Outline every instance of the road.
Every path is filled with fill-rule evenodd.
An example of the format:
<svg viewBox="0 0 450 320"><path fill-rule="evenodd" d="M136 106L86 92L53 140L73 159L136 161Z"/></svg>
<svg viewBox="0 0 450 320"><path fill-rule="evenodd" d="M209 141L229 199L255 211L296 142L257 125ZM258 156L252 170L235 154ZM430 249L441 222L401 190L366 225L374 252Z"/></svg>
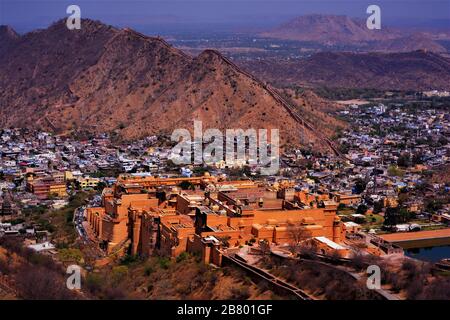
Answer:
<svg viewBox="0 0 450 320"><path fill-rule="evenodd" d="M81 241L81 248L84 254L84 256L89 265L94 265L97 260L102 258L105 256L103 251L99 247L98 243L89 237L88 231L85 228L86 223L85 218L85 211L87 207L83 206L76 209L74 213L74 221L75 227Z"/></svg>
<svg viewBox="0 0 450 320"><path fill-rule="evenodd" d="M78 234L82 240L84 244L87 244L89 240L87 233L83 226L85 207L83 206L76 209L75 209L73 221Z"/></svg>

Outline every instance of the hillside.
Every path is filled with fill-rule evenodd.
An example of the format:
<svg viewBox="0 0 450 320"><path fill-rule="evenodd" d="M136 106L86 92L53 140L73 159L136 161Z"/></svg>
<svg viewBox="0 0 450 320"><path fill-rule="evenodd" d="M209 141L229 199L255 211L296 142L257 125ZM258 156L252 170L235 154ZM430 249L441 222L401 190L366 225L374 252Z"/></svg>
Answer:
<svg viewBox="0 0 450 320"><path fill-rule="evenodd" d="M6 52L0 58L0 126L18 126L45 129L66 133L79 130L94 132L115 132L126 141L151 134L169 133L176 128L193 129L193 119L203 120L205 128L280 128L282 144L300 144L300 134L319 149L328 150L328 146L318 132L309 127L305 127L289 113L288 107L276 92L252 76L244 72L213 49L205 51L196 57L191 57L172 47L160 38L148 37L129 29L117 29L96 21L84 20L81 30L69 31L62 20L46 29L31 32L11 42L1 41L1 48Z"/></svg>
<svg viewBox="0 0 450 320"><path fill-rule="evenodd" d="M336 133L344 129L349 125L345 122L332 115L343 108L343 106L320 97L310 90L304 90L300 92L290 89L284 89L283 94L297 106L297 111L308 121L314 123L318 127L320 127L323 133L327 136L332 137L336 135Z"/></svg>
<svg viewBox="0 0 450 320"><path fill-rule="evenodd" d="M434 53L422 51L403 53L364 53L330 52L317 53L306 59L300 59L287 61L279 60L251 61L239 62L243 68L266 80L279 85L303 85L319 87L319 86L349 88L371 88L387 90L428 90L433 89L450 90L450 60Z"/></svg>
<svg viewBox="0 0 450 320"><path fill-rule="evenodd" d="M12 47L19 38L19 36L13 29L8 26L0 26L0 56L4 54L2 53Z"/></svg>

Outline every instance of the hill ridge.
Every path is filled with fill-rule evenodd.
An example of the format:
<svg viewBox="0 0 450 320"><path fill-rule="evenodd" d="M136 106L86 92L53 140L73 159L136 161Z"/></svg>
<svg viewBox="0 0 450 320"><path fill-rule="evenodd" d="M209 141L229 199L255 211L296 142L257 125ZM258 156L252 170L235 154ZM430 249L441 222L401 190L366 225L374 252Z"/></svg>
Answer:
<svg viewBox="0 0 450 320"><path fill-rule="evenodd" d="M23 126L43 128L62 133L82 130L90 132L111 132L129 141L150 134L169 133L175 128L191 128L193 119L203 120L205 127L220 128L280 128L282 145L313 144L318 150L329 151L331 146L312 125L293 115L290 105L272 88L244 70L215 50L206 50L196 57L186 55L159 37L149 37L130 29L117 29L95 21L88 21L88 30L70 32L59 22L46 29L24 35L15 47L7 52L5 60L0 60L0 85L6 89L0 93L0 120L4 126Z"/></svg>

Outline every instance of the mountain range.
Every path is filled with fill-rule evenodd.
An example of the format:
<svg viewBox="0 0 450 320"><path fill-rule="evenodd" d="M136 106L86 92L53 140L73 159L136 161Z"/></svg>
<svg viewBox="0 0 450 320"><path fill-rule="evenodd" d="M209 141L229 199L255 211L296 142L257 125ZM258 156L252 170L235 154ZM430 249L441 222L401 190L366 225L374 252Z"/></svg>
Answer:
<svg viewBox="0 0 450 320"><path fill-rule="evenodd" d="M194 118L203 121L204 128L256 128L279 128L282 145L312 144L321 150L329 150L332 146L328 139L309 122L305 122L290 104L272 88L241 69L214 50L206 50L196 57L191 57L172 47L161 38L149 37L129 29L119 29L91 20L83 20L81 30L68 30L63 19L46 29L38 30L19 36L9 27L0 27L0 127L16 126L50 130L60 133L71 133L82 130L89 132L113 132L127 141L152 134L170 133L176 128L185 128L192 131Z"/></svg>
<svg viewBox="0 0 450 320"><path fill-rule="evenodd" d="M433 40L433 36L426 32L422 32L418 31L412 32L399 28L387 27L382 24L380 29L375 29L371 30L367 28L365 20L357 18L351 18L347 16L335 15L313 14L295 18L273 29L262 32L258 35L264 37L287 40L311 42L329 46L349 46L367 51L386 51L391 52L412 51L422 49L435 52L447 52L446 48L437 42Z"/></svg>
<svg viewBox="0 0 450 320"><path fill-rule="evenodd" d="M365 88L388 90L415 90L419 91L436 89L443 90L450 90L450 59L436 53L420 50L411 52L387 53L320 52L304 59L287 60L273 59L241 61L239 63L243 68L261 78L265 79L278 86L291 86L289 85L338 88Z"/></svg>

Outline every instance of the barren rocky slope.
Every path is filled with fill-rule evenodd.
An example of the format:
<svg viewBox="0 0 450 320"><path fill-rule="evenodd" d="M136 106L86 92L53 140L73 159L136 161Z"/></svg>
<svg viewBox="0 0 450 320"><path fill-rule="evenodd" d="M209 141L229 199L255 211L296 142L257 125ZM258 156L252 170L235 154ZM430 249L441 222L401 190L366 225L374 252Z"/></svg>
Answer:
<svg viewBox="0 0 450 320"><path fill-rule="evenodd" d="M438 54L424 51L415 51L404 53L361 53L339 52L324 52L315 54L308 58L287 61L277 60L244 61L239 63L243 68L262 78L279 85L299 85L350 88L371 88L389 90L428 90L433 89L450 90L450 60Z"/></svg>
<svg viewBox="0 0 450 320"><path fill-rule="evenodd" d="M208 50L195 57L191 57L167 44L163 39L144 36L130 29L117 29L95 21L83 20L81 30L68 30L62 20L45 29L31 32L11 42L0 39L0 46L6 53L0 57L0 126L23 126L65 132L84 130L95 132L116 132L126 140L162 132L169 133L176 128L193 129L193 119L203 120L205 127L224 128L280 128L282 144L300 144L300 134L320 149L327 150L329 146L314 128L303 125L293 117L284 101L272 89L234 65L216 51Z"/></svg>

